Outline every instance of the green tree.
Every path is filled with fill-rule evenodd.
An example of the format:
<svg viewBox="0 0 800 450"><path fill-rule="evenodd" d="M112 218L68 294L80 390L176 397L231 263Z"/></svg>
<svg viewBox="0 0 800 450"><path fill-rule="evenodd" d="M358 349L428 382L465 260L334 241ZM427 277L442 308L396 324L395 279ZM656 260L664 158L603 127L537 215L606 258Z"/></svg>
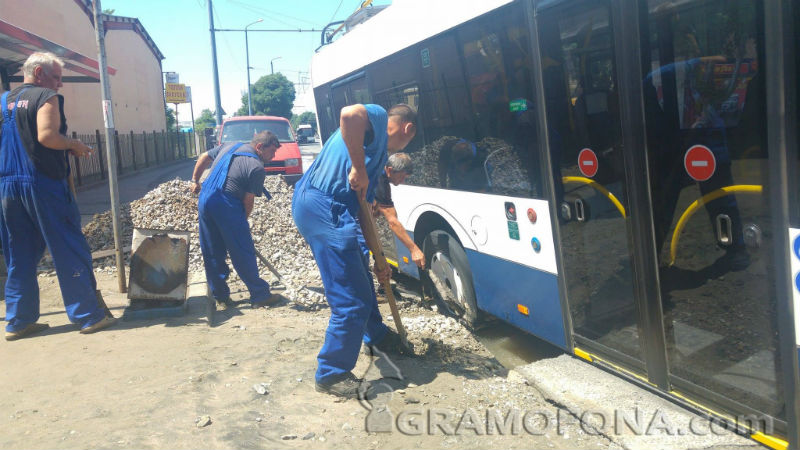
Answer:
<svg viewBox="0 0 800 450"><path fill-rule="evenodd" d="M291 119L292 115L291 111L296 95L294 84L290 81L281 73L277 73L261 77L253 86L251 90L252 110L254 115L267 115L278 116ZM248 114L247 92L245 91L242 96L242 105L235 115L239 116Z"/></svg>
<svg viewBox="0 0 800 450"><path fill-rule="evenodd" d="M167 131L175 131L176 129L176 120L175 115L173 110L168 107L165 107L165 111Z"/></svg>
<svg viewBox="0 0 800 450"><path fill-rule="evenodd" d="M103 14L112 15L115 13L115 9L114 9L106 8L108 9L103 9L102 12Z"/></svg>
<svg viewBox="0 0 800 450"><path fill-rule="evenodd" d="M315 114L312 112L306 111L298 115L294 115L291 120L292 128L296 130L299 125L303 124L307 124L311 125L316 134L317 123Z"/></svg>
<svg viewBox="0 0 800 450"><path fill-rule="evenodd" d="M202 110L199 116L195 120L194 124L194 128L196 132L201 133L208 128L213 128L216 124L215 118L213 112L208 108Z"/></svg>

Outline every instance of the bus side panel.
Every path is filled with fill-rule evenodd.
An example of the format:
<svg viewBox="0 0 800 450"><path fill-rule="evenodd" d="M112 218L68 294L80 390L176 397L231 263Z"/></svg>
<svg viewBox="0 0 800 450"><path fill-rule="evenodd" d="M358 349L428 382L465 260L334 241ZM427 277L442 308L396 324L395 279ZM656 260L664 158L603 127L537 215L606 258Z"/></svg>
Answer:
<svg viewBox="0 0 800 450"><path fill-rule="evenodd" d="M800 229L789 228L789 240L791 247L791 277L794 286L793 293L793 300L796 344L798 349L798 357L800 360Z"/></svg>
<svg viewBox="0 0 800 450"><path fill-rule="evenodd" d="M509 261L467 249L466 252L473 276L473 281L476 293L478 308L568 351L565 339L564 323L559 295L557 275L534 269Z"/></svg>

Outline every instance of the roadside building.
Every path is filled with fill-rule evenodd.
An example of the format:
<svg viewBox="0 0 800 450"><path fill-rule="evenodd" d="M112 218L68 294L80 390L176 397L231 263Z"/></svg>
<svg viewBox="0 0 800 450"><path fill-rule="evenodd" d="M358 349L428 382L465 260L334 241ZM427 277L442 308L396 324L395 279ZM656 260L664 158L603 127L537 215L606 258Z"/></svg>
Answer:
<svg viewBox="0 0 800 450"><path fill-rule="evenodd" d="M60 92L66 97L65 112L69 120L69 129L80 134L91 134L104 128L102 113L96 44L91 0L0 0L0 79L3 91L12 88L22 82L21 66L30 54L37 51L49 51L61 57L66 64L63 71L64 85ZM114 103L114 125L120 133L160 130L165 129L165 118L161 59L165 58L138 19L104 14L106 49L112 98Z"/></svg>

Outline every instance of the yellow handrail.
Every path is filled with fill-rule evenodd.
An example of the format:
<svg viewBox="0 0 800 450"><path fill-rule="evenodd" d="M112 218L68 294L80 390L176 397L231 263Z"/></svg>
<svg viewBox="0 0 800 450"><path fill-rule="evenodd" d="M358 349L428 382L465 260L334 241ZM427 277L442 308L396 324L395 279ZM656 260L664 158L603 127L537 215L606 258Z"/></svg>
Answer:
<svg viewBox="0 0 800 450"><path fill-rule="evenodd" d="M759 194L763 192L763 187L760 185L735 185L721 188L707 194L690 204L681 216L677 224L673 233L670 245L670 266L674 265L675 261L680 234L691 216L702 206L712 201L722 197L736 193L746 193Z"/></svg>
<svg viewBox="0 0 800 450"><path fill-rule="evenodd" d="M618 199L604 187L595 181L588 178L575 176L565 176L561 178L563 184L574 183L578 183L588 185L602 194L610 200L620 212L624 219L626 216L626 212L624 207Z"/></svg>

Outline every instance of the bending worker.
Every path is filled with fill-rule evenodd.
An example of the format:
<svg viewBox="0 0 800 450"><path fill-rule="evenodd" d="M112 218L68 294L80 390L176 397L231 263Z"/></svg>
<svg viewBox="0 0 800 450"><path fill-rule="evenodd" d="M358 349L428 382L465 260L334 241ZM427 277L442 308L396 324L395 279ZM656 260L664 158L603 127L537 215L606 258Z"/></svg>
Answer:
<svg viewBox="0 0 800 450"><path fill-rule="evenodd" d="M68 187L68 154L86 158L93 150L78 140L66 137L67 127L63 106L64 98L56 92L62 85L61 81L63 62L51 53L32 53L23 65L23 84L2 96L2 130L0 134L0 194L3 198L0 213L0 234L8 276L5 288L6 314L6 340L14 340L48 329L48 324L36 323L40 316L39 290L36 269L46 246L52 257L67 314L71 322L78 324L82 333L91 333L112 325L117 320L107 316L98 303L90 249L80 228L81 220L76 201Z"/></svg>
<svg viewBox="0 0 800 450"><path fill-rule="evenodd" d="M377 213L383 215L392 231L409 250L413 261L420 269L425 269L425 258L423 253L409 235L398 219L391 194L391 185L401 185L413 172L413 162L407 153L397 152L390 156L382 174L380 175L376 189L374 207Z"/></svg>
<svg viewBox="0 0 800 450"><path fill-rule="evenodd" d="M331 314L323 346L319 354L316 375L316 390L343 397L355 397L369 386L352 374L362 341L370 348L375 347L382 351L400 351L401 341L399 335L384 324L379 311L369 267L369 254L357 219L359 211L359 196L369 202L373 201L378 178L387 162L388 154L402 150L415 135L416 112L406 104L395 105L388 112L379 105L357 105L346 106L341 112L340 128L328 139L318 157L296 185L292 205L292 212L295 223L309 245L319 268ZM379 273L375 267L375 272L380 280L387 280L391 274L390 269Z"/></svg>
<svg viewBox="0 0 800 450"><path fill-rule="evenodd" d="M208 284L217 303L226 308L231 304L229 287L226 282L230 272L226 261L228 254L237 273L248 288L252 307L257 308L276 304L281 298L276 294L271 294L269 284L259 276L255 248L247 219L252 211L255 197L265 193L264 184L265 175L264 164L272 160L280 144L276 135L267 130L255 135L250 143L223 144L201 155L194 168L192 179L192 193L200 193L198 207L200 244ZM203 172L213 163L211 170L201 189L199 180Z"/></svg>

